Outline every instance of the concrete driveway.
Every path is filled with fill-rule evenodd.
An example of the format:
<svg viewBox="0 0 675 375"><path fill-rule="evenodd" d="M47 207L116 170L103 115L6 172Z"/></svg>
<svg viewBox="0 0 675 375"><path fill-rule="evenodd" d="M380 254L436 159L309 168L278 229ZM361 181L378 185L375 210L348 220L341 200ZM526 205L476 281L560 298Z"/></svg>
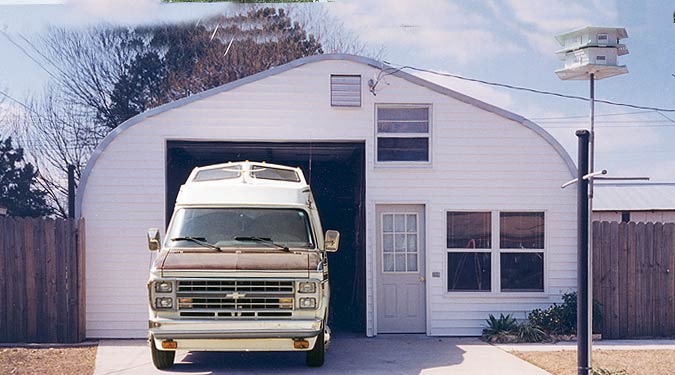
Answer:
<svg viewBox="0 0 675 375"><path fill-rule="evenodd" d="M129 340L101 341L98 348L95 375L152 374L244 374L362 374L366 375L415 374L459 374L544 375L548 373L507 353L501 349L487 344L475 338L443 338L420 335L383 335L373 338L355 336L335 335L332 340L324 366L320 368L306 368L304 353L243 353L178 351L175 365L167 371L159 371L153 367L147 342L143 340Z"/></svg>

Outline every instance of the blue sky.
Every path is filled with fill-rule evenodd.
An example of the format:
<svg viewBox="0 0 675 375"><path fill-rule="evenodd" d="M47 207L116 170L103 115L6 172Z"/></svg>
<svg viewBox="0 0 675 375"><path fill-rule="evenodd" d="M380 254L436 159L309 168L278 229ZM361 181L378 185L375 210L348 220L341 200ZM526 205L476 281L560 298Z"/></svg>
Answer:
<svg viewBox="0 0 675 375"><path fill-rule="evenodd" d="M302 6L324 6L329 13L340 19L374 49L383 49L382 58L392 64L407 65L492 81L579 96L588 96L588 81L562 81L553 73L563 65L553 53L559 48L554 35L587 25L626 27L629 37L623 41L631 52L619 60L629 68L629 74L598 81L596 87L596 98L646 106L675 109L675 26L673 19L675 4L671 1L600 1L517 0L487 1L397 0L337 0L327 3ZM607 168L612 175L650 175L655 181L675 181L675 121L669 121L665 116L675 119L675 113L640 112L635 109L597 104L597 139L596 168ZM116 0L14 1L0 0L0 29L14 36L39 36L48 24L80 26L98 22L133 23L194 19L224 9L226 4L161 4L156 0ZM423 73L423 77L532 119L553 134L576 159L575 129L587 127L589 107L587 102L557 98L498 88ZM50 77L0 34L0 86L21 100L35 93ZM60 5L25 5L29 2Z"/></svg>

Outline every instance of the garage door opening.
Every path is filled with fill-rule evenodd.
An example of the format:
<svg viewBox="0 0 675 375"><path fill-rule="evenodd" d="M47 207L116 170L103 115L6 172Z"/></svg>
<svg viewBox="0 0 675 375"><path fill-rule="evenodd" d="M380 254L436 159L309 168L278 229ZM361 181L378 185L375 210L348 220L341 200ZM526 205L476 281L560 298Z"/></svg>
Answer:
<svg viewBox="0 0 675 375"><path fill-rule="evenodd" d="M168 224L179 189L195 167L234 161L250 160L301 167L316 199L324 229L335 229L341 232L340 252L329 254L331 291L331 307L329 323L333 331L365 333L365 164L364 143L322 142L298 142L284 143L167 141L166 174L166 224Z"/></svg>

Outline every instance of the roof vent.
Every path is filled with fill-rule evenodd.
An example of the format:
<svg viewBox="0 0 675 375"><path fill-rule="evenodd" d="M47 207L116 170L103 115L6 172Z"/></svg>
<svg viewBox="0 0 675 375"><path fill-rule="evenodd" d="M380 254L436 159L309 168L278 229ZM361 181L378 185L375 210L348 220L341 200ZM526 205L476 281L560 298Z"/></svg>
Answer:
<svg viewBox="0 0 675 375"><path fill-rule="evenodd" d="M331 106L336 107L361 107L361 75L331 75Z"/></svg>

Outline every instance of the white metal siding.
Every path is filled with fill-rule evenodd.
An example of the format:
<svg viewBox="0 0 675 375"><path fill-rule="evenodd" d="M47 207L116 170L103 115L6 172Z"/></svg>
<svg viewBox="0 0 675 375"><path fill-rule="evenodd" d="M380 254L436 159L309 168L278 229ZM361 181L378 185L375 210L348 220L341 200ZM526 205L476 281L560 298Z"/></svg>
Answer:
<svg viewBox="0 0 675 375"><path fill-rule="evenodd" d="M576 286L575 253L575 189L560 189L560 184L570 179L569 167L551 145L533 131L518 123L394 76L387 76L376 97L363 88L361 108L331 108L329 78L330 74L358 74L370 78L378 71L366 65L349 61L332 60L312 63L160 113L126 129L105 148L90 173L82 200L82 214L87 221L87 337L145 337L147 333L147 299L145 285L151 260L145 241L146 227L164 227L165 141L170 140L249 141L308 141L365 140L366 144L367 302L368 335L375 334L373 264L376 203L426 203L427 227L428 333L432 335L479 335L488 313L513 312L522 317L526 311L558 301L561 293ZM445 211L454 209L499 210L545 210L547 215L546 274L546 293L533 295L475 295L447 294L445 286ZM376 103L432 104L432 164L389 167L374 162L374 109ZM441 272L442 278L431 278L432 272Z"/></svg>

